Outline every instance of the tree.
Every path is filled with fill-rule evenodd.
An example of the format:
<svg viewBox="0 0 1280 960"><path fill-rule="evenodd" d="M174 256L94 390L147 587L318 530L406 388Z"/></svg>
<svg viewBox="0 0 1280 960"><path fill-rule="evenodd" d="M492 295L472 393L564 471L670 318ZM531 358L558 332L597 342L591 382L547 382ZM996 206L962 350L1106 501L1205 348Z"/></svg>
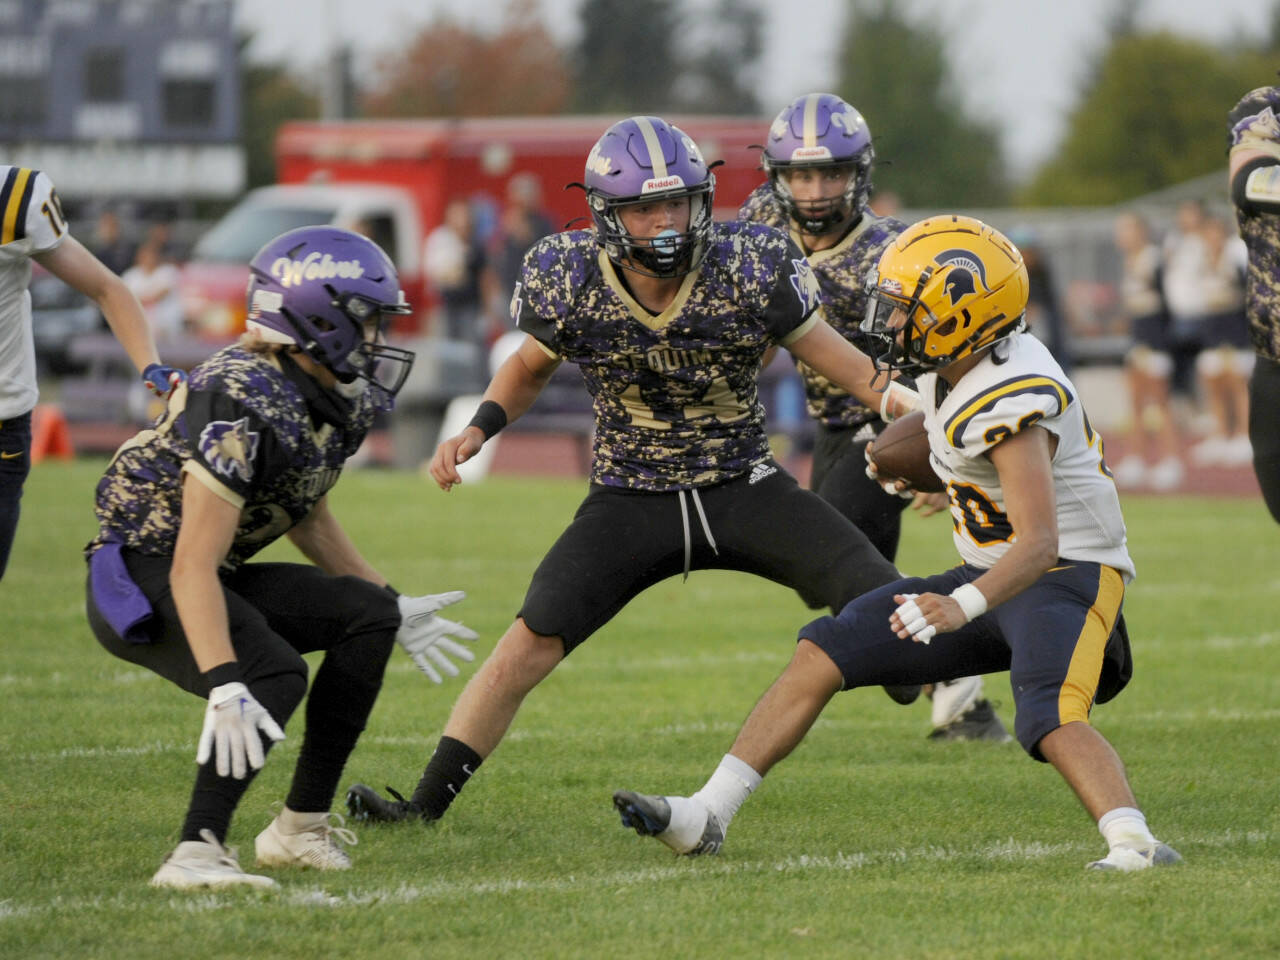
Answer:
<svg viewBox="0 0 1280 960"><path fill-rule="evenodd" d="M276 179L274 148L276 134L279 127L288 120L319 117L319 99L304 89L284 68L276 64L258 64L247 62L245 51L252 38L246 34L240 38L239 47L241 66L241 141L246 153L247 184L250 188L274 183Z"/></svg>
<svg viewBox="0 0 1280 960"><path fill-rule="evenodd" d="M476 116L542 114L562 112L569 98L570 73L563 54L544 27L536 0L510 0L501 21L503 27L494 34L478 33L440 16L410 40L402 52L388 59L379 72L379 78L363 99L363 112L370 116Z"/></svg>
<svg viewBox="0 0 1280 960"><path fill-rule="evenodd" d="M949 72L945 39L940 29L908 20L909 4L887 0L854 0L845 29L839 61L838 93L863 114L871 131L878 158L875 180L878 190L895 192L907 206L955 209L1003 204L1008 196L1005 168L996 127L967 115Z"/></svg>
<svg viewBox="0 0 1280 960"><path fill-rule="evenodd" d="M662 114L673 104L677 67L677 32L680 25L676 4L671 0L651 0L643 4L627 0L584 0L580 13L582 32L575 54L576 71L573 107L580 112L627 115L642 113Z"/></svg>
<svg viewBox="0 0 1280 960"><path fill-rule="evenodd" d="M692 41L685 44L682 56L686 65L680 84L679 106L683 109L698 112L737 114L756 114L761 108L754 87L759 60L763 49L764 13L754 0L718 0L688 34Z"/></svg>
<svg viewBox="0 0 1280 960"><path fill-rule="evenodd" d="M1225 120L1227 111L1245 91L1271 81L1275 67L1260 50L1221 50L1201 41L1164 32L1141 33L1133 30L1114 37L1101 55L1068 120L1066 137L1054 156L1039 170L1021 197L1027 203L1044 205L1065 204L1095 205L1119 202L1223 168L1225 161Z"/></svg>

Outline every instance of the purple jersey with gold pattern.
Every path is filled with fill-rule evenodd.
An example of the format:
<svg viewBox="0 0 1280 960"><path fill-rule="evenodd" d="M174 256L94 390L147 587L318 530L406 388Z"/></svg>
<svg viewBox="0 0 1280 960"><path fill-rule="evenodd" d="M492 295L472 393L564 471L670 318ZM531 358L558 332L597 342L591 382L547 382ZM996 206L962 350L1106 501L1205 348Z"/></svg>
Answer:
<svg viewBox="0 0 1280 960"><path fill-rule="evenodd" d="M172 556L181 520L183 478L186 473L241 510L240 524L223 567L235 568L299 523L336 483L345 460L355 452L371 426L376 411L388 407L386 395L372 386L350 402L322 389L285 354L258 354L233 344L192 369L189 382L173 392L163 417L120 447L97 487L95 509L101 529L85 550L89 554L110 540L147 555Z"/></svg>
<svg viewBox="0 0 1280 960"><path fill-rule="evenodd" d="M684 278L673 303L656 317L636 302L597 243L595 231L573 231L547 236L529 250L512 301L512 319L550 354L578 365L592 397L596 424L591 481L605 485L653 492L705 486L740 476L771 456L756 384L764 352L774 343L785 345L804 335L818 320L819 290L805 258L784 234L763 225L731 222L714 225L702 265Z"/></svg>
<svg viewBox="0 0 1280 960"><path fill-rule="evenodd" d="M896 219L878 217L865 210L857 224L836 246L807 254L821 291L824 313L829 324L846 339L863 349L865 344L858 327L866 315L867 303L864 287L866 277L876 266L884 250L906 226ZM828 427L855 427L878 417L878 412L868 408L847 392L804 363L796 362L804 384L808 414ZM764 223L790 233L797 244L801 241L769 184L765 183L755 189L742 205L739 214L741 219Z"/></svg>

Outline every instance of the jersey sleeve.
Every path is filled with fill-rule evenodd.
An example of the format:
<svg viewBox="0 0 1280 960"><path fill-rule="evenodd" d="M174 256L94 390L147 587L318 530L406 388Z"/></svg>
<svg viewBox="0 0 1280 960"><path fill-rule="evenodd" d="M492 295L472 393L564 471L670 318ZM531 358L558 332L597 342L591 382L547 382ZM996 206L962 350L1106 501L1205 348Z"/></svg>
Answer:
<svg viewBox="0 0 1280 960"><path fill-rule="evenodd" d="M28 254L37 254L57 248L68 231L56 191L49 177L40 171L27 168L9 167L0 184L0 245L23 243Z"/></svg>
<svg viewBox="0 0 1280 960"><path fill-rule="evenodd" d="M1280 158L1272 156L1262 156L1245 163L1233 176L1230 186L1231 197L1234 204L1246 213L1280 213Z"/></svg>
<svg viewBox="0 0 1280 960"><path fill-rule="evenodd" d="M200 389L187 394L185 410L185 422L192 455L184 468L221 497L237 506L243 506L257 489L287 468L287 460L273 430L259 414L242 401L214 389Z"/></svg>
<svg viewBox="0 0 1280 960"><path fill-rule="evenodd" d="M781 241L773 285L765 311L765 324L770 333L779 343L785 345L804 335L816 320L821 302L820 288L811 266L807 259L793 241L776 232L775 236Z"/></svg>
<svg viewBox="0 0 1280 960"><path fill-rule="evenodd" d="M557 257L553 243L545 239L534 244L525 255L519 279L514 289L510 305L510 316L517 329L533 337L548 353L557 358L561 356L558 344L559 320L567 292L560 280L563 269L563 258Z"/></svg>
<svg viewBox="0 0 1280 960"><path fill-rule="evenodd" d="M962 455L971 458L981 455L1006 438L1043 420L1060 416L1075 399L1067 385L1051 377L1040 375L1030 375L1010 379L988 388L970 399L945 422L944 429L948 443Z"/></svg>

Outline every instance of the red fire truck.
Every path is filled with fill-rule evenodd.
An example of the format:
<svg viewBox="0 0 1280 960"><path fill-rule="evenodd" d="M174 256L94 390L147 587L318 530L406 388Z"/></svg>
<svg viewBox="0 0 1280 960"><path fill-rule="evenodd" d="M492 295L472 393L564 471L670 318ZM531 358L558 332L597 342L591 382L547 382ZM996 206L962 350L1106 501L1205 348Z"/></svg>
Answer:
<svg viewBox="0 0 1280 960"><path fill-rule="evenodd" d="M276 146L278 184L252 191L199 241L183 273L183 298L188 317L198 331L211 337L227 337L243 330L247 262L266 240L293 227L324 223L360 229L385 248L396 263L410 301L419 309L399 332L409 335L426 332L426 320L435 298L422 273L423 238L441 221L446 202L458 195L498 211L506 199L508 182L517 175L532 175L540 184L544 211L559 228L586 216L583 192L565 186L582 179L585 160L594 141L616 118L593 116L508 117L389 121L295 122L281 127ZM708 162L724 161L717 169L716 212L721 219L733 216L742 200L761 180L758 144L763 143L769 120L761 118L689 115L669 118L696 140Z"/></svg>

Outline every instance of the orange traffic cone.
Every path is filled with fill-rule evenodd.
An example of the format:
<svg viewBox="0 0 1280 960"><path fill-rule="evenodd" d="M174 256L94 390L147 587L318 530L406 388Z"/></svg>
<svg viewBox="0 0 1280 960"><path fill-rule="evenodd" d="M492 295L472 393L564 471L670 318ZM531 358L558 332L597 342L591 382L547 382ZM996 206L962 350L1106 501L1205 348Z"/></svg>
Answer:
<svg viewBox="0 0 1280 960"><path fill-rule="evenodd" d="M67 421L59 406L55 404L38 404L32 412L32 437L31 460L33 464L38 463L47 456L65 460L73 458L74 452Z"/></svg>

